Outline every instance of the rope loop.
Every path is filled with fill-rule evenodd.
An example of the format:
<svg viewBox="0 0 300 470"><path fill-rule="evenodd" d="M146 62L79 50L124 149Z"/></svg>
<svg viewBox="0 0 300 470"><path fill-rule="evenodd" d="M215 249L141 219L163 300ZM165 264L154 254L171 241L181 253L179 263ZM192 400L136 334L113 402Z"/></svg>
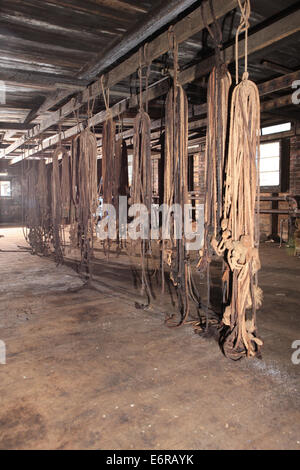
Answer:
<svg viewBox="0 0 300 470"><path fill-rule="evenodd" d="M224 57L221 56L222 45L223 39L222 31L219 23L216 17L212 0L209 0L208 4L210 8L213 21L212 27L209 25L205 14L203 1L201 4L201 14L203 23L205 27L208 31L213 41L215 50L216 60L217 65L220 66L224 63Z"/></svg>
<svg viewBox="0 0 300 470"><path fill-rule="evenodd" d="M236 59L236 85L239 81L238 60L239 62L239 49L238 45L239 41L239 35L245 31L245 51L244 55L245 59L245 72L247 75L248 69L248 32L250 25L249 21L251 13L251 7L250 0L245 0L243 6L241 0L238 0L239 6L241 13L241 17L240 24L237 30L236 35L235 51ZM245 73L243 76L243 81L244 79Z"/></svg>
<svg viewBox="0 0 300 470"><path fill-rule="evenodd" d="M109 104L110 95L109 94L109 89L108 87L105 91L104 78L104 76L102 75L100 79L101 89L102 87L102 92L104 100L105 106L107 112L111 117L111 112Z"/></svg>
<svg viewBox="0 0 300 470"><path fill-rule="evenodd" d="M173 54L173 58L174 78L173 76L174 84L175 91L178 85L178 75L179 71L178 56L178 43L174 29L174 25L171 25L168 31L169 46L170 50L172 50Z"/></svg>

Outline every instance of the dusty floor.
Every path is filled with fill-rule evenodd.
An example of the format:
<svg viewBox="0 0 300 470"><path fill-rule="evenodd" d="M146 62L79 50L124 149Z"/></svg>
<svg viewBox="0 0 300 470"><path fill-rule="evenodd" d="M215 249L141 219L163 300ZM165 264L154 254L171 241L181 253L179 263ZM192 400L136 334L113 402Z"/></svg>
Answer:
<svg viewBox="0 0 300 470"><path fill-rule="evenodd" d="M197 337L189 326L179 329L168 329L163 325L164 315L156 311L135 310L132 294L132 280L118 269L112 270L104 264L99 291L85 289L73 291L82 284L76 273L66 266L56 268L52 261L22 252L0 253L0 339L6 343L8 364L0 366L0 449L296 449L300 449L300 365L293 365L291 343L300 338L300 302L299 295L300 261L276 246L264 245L262 252L263 268L259 278L265 294L264 305L258 316L259 330L264 340L263 360L245 360L235 364L223 357L215 340ZM19 250L18 245L26 246L20 228L4 229L0 227L0 250Z"/></svg>

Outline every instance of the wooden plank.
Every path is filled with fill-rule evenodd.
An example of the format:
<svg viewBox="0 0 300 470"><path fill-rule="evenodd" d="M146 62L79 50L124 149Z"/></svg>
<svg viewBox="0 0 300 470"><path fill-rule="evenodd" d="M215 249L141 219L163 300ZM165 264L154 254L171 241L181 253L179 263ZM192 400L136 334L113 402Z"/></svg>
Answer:
<svg viewBox="0 0 300 470"><path fill-rule="evenodd" d="M0 130L3 131L11 131L9 130L16 131L21 131L30 129L31 126L26 125L28 124L20 123L16 123L0 122Z"/></svg>
<svg viewBox="0 0 300 470"><path fill-rule="evenodd" d="M98 53L100 48L106 47L107 43L107 35L99 32L91 37L84 35L84 41L82 41L82 36L80 37L72 32L64 29L61 31L53 30L45 30L42 23L30 26L28 25L18 24L12 20L6 20L1 16L0 29L0 34L7 38L11 38L28 41L39 41L40 43L48 46L54 44L69 49L73 49L84 52L86 51L91 52Z"/></svg>
<svg viewBox="0 0 300 470"><path fill-rule="evenodd" d="M15 19L16 23L21 23L31 25L38 23L43 23L44 29L55 29L60 30L61 28L72 29L79 32L80 30L84 33L94 31L97 35L97 30L100 30L102 26L109 25L108 29L112 30L111 25L116 28L126 25L133 26L132 15L125 12L121 15L114 10L108 8L95 5L94 8L90 3L90 8L86 9L85 2L81 0L61 0L57 2L34 0L9 0L1 3L1 16L5 19Z"/></svg>
<svg viewBox="0 0 300 470"><path fill-rule="evenodd" d="M204 126L207 124L207 119L200 120L198 115L195 114L196 110L200 110L199 115L202 115L204 107L203 105L193 107L197 109L190 109L189 112L189 118L194 118L195 120L189 122L189 129L192 129ZM165 125L165 118L159 119L151 122L151 131L158 129L164 129ZM130 138L134 136L134 128L125 131L116 135L116 140L122 139L126 139ZM102 147L102 139L97 140L97 147ZM208 109L207 108L206 103L204 108Z"/></svg>
<svg viewBox="0 0 300 470"><path fill-rule="evenodd" d="M73 77L69 77L53 74L25 71L14 69L0 68L0 80L8 83L12 83L32 86L33 88L40 87L57 88L58 83L61 89L64 85L68 86L81 87L85 87L89 84L87 80L81 80Z"/></svg>
<svg viewBox="0 0 300 470"><path fill-rule="evenodd" d="M65 140L73 137L84 130L87 127L93 127L104 122L108 116L106 111L101 111L93 116L88 122L80 123L63 132L61 136L62 140ZM111 108L111 112L113 117L119 116L127 110L138 106L139 95L135 95L129 99L126 99L118 103ZM32 149L25 152L25 158L30 157L58 143L61 135L57 134L43 140L39 145ZM169 89L169 80L163 79L160 84L148 89L148 96L149 102L159 96L166 94ZM14 164L22 160L21 156L12 159L11 164ZM145 102L147 95L145 91L143 94L143 101Z"/></svg>
<svg viewBox="0 0 300 470"><path fill-rule="evenodd" d="M108 6L111 8L116 9L119 11L132 11L140 13L147 13L147 9L137 6L139 5L133 5L125 1L115 0L89 0L93 3L100 5Z"/></svg>
<svg viewBox="0 0 300 470"><path fill-rule="evenodd" d="M299 80L300 80L300 70L293 72L277 78L270 80L259 85L258 86L259 91L261 96L279 91L281 91L288 88L291 88L294 81Z"/></svg>
<svg viewBox="0 0 300 470"><path fill-rule="evenodd" d="M268 101L261 103L261 112L265 112L284 107L292 105L292 93L289 94L282 97L277 98L273 100Z"/></svg>
<svg viewBox="0 0 300 470"><path fill-rule="evenodd" d="M285 138L293 137L295 134L295 130L290 130L292 131L289 131L273 134L262 136L261 135L260 140L263 144L263 142L268 142L278 140Z"/></svg>

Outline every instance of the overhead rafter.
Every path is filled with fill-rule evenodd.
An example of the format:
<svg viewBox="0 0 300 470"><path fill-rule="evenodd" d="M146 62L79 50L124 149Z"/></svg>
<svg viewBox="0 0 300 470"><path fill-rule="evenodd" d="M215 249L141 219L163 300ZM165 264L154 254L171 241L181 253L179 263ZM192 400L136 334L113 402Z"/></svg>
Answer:
<svg viewBox="0 0 300 470"><path fill-rule="evenodd" d="M176 18L181 13L197 1L198 0L171 0L162 8L157 9L153 15L147 15L147 19L135 30L129 34L106 53L104 58L100 52L94 60L89 61L87 70L83 69L80 75L80 79L85 79L91 81L98 75L149 37L155 32ZM49 109L68 97L73 94L72 91L63 90L59 90L47 98L45 102L38 111L41 113ZM102 4L107 4L107 2L99 2Z"/></svg>
<svg viewBox="0 0 300 470"><path fill-rule="evenodd" d="M25 71L15 70L17 69L2 68L0 71L0 80L5 82L13 84L23 84L28 85L33 87L48 87L48 89L53 88L70 88L70 86L74 87L74 88L83 86L85 87L90 83L86 80L69 77L59 76L53 74L39 72Z"/></svg>
<svg viewBox="0 0 300 470"><path fill-rule="evenodd" d="M248 53L250 54L263 49L299 31L300 29L300 10L279 20L250 36L248 42ZM185 70L179 74L179 83L185 84L209 73L214 63L214 56L213 56ZM129 100L125 100L113 107L113 112L115 116L122 113L126 110L137 105L137 97L133 97ZM150 88L151 92L149 95L149 100L157 98L167 92L167 79ZM25 155L31 156L37 153L41 150L56 144L59 140L59 135L57 134L44 140L40 147L31 150ZM105 110L93 116L87 125L94 126L104 121L107 116ZM235 58L235 45L227 47L224 51L225 59L227 63L233 62ZM65 138L69 138L75 135L86 126L82 124L79 126L75 126L67 130L64 134ZM239 58L243 57L244 53L244 40L239 41ZM70 114L76 105L71 106L69 102L65 107L70 107L62 112ZM111 80L119 66L107 75L107 83ZM21 145L12 144L8 149L8 151L13 151ZM20 161L22 157L17 157L12 160L13 163ZM2 156L7 155L7 152L2 152ZM125 69L128 65L126 60ZM118 73L122 75L121 70Z"/></svg>
<svg viewBox="0 0 300 470"><path fill-rule="evenodd" d="M271 100L263 102L261 105L261 112L265 112L284 107L292 105L292 95L290 92L290 94Z"/></svg>
<svg viewBox="0 0 300 470"><path fill-rule="evenodd" d="M280 91L292 87L294 81L299 80L300 80L300 70L293 72L277 78L268 81L263 83L263 84L258 85L259 91L261 96L272 93Z"/></svg>
<svg viewBox="0 0 300 470"><path fill-rule="evenodd" d="M195 4L197 0L170 0L164 3L164 7L158 9L153 13L147 15L147 20L141 24L140 24L138 28L128 35L106 53L104 57L100 53L88 67L88 69L83 71L79 77L92 80L96 76L102 73L105 69L128 53L161 28L175 19L185 10Z"/></svg>
<svg viewBox="0 0 300 470"><path fill-rule="evenodd" d="M99 79L77 95L76 99L71 99L67 104L51 115L51 118L43 120L40 125L35 127L26 135L16 141L3 152L0 153L0 159L7 156L21 146L25 144L26 141L38 136L44 131L53 125L58 123L67 116L78 109L85 103L101 94L101 84ZM202 30L205 26L202 18L201 9L197 8L194 12L181 20L174 26L174 31L178 43L183 42L191 36ZM129 76L137 70L137 64L139 64L139 53L135 53L119 65L105 75L105 88L110 88ZM149 42L147 50L147 59L151 61L159 57L169 50L169 37L168 32L164 32L156 38ZM224 0L221 2L214 0L214 9L216 19L220 18L237 6L238 0ZM214 21L208 0L203 3L204 12L206 19L208 25ZM55 102L51 103L54 107Z"/></svg>
<svg viewBox="0 0 300 470"><path fill-rule="evenodd" d="M248 49L248 53L252 54L266 48L271 45L300 31L300 10L297 11L288 15L253 34L249 38ZM181 84L185 84L191 82L200 77L207 74L212 68L214 64L214 55L196 65L188 68L180 74L180 78ZM231 63L235 61L235 45L227 47L224 51L224 59L227 64ZM239 49L238 53L240 58L244 57L245 49L245 39L239 41Z"/></svg>
<svg viewBox="0 0 300 470"><path fill-rule="evenodd" d="M5 122L0 122L0 131L21 131L30 129L31 126L28 125L23 123L15 123L9 122L11 123Z"/></svg>
<svg viewBox="0 0 300 470"><path fill-rule="evenodd" d="M126 11L130 10L141 13L147 13L147 10L141 7L133 5L125 1L121 0L89 0L92 2L99 5L108 6L111 8L118 9L116 10Z"/></svg>

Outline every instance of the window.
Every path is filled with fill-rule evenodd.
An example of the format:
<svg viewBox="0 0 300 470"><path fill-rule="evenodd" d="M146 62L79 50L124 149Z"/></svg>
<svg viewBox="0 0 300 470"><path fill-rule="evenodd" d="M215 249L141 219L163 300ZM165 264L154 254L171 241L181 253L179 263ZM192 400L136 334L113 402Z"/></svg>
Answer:
<svg viewBox="0 0 300 470"><path fill-rule="evenodd" d="M132 184L133 172L133 155L128 155L128 172L129 186L133 185Z"/></svg>
<svg viewBox="0 0 300 470"><path fill-rule="evenodd" d="M11 181L0 181L0 197L11 197Z"/></svg>
<svg viewBox="0 0 300 470"><path fill-rule="evenodd" d="M291 122L286 123L262 128L261 133L262 136L277 133L289 131L291 130Z"/></svg>
<svg viewBox="0 0 300 470"><path fill-rule="evenodd" d="M280 186L280 141L270 143L261 144L260 149L261 156L260 163L260 186Z"/></svg>

